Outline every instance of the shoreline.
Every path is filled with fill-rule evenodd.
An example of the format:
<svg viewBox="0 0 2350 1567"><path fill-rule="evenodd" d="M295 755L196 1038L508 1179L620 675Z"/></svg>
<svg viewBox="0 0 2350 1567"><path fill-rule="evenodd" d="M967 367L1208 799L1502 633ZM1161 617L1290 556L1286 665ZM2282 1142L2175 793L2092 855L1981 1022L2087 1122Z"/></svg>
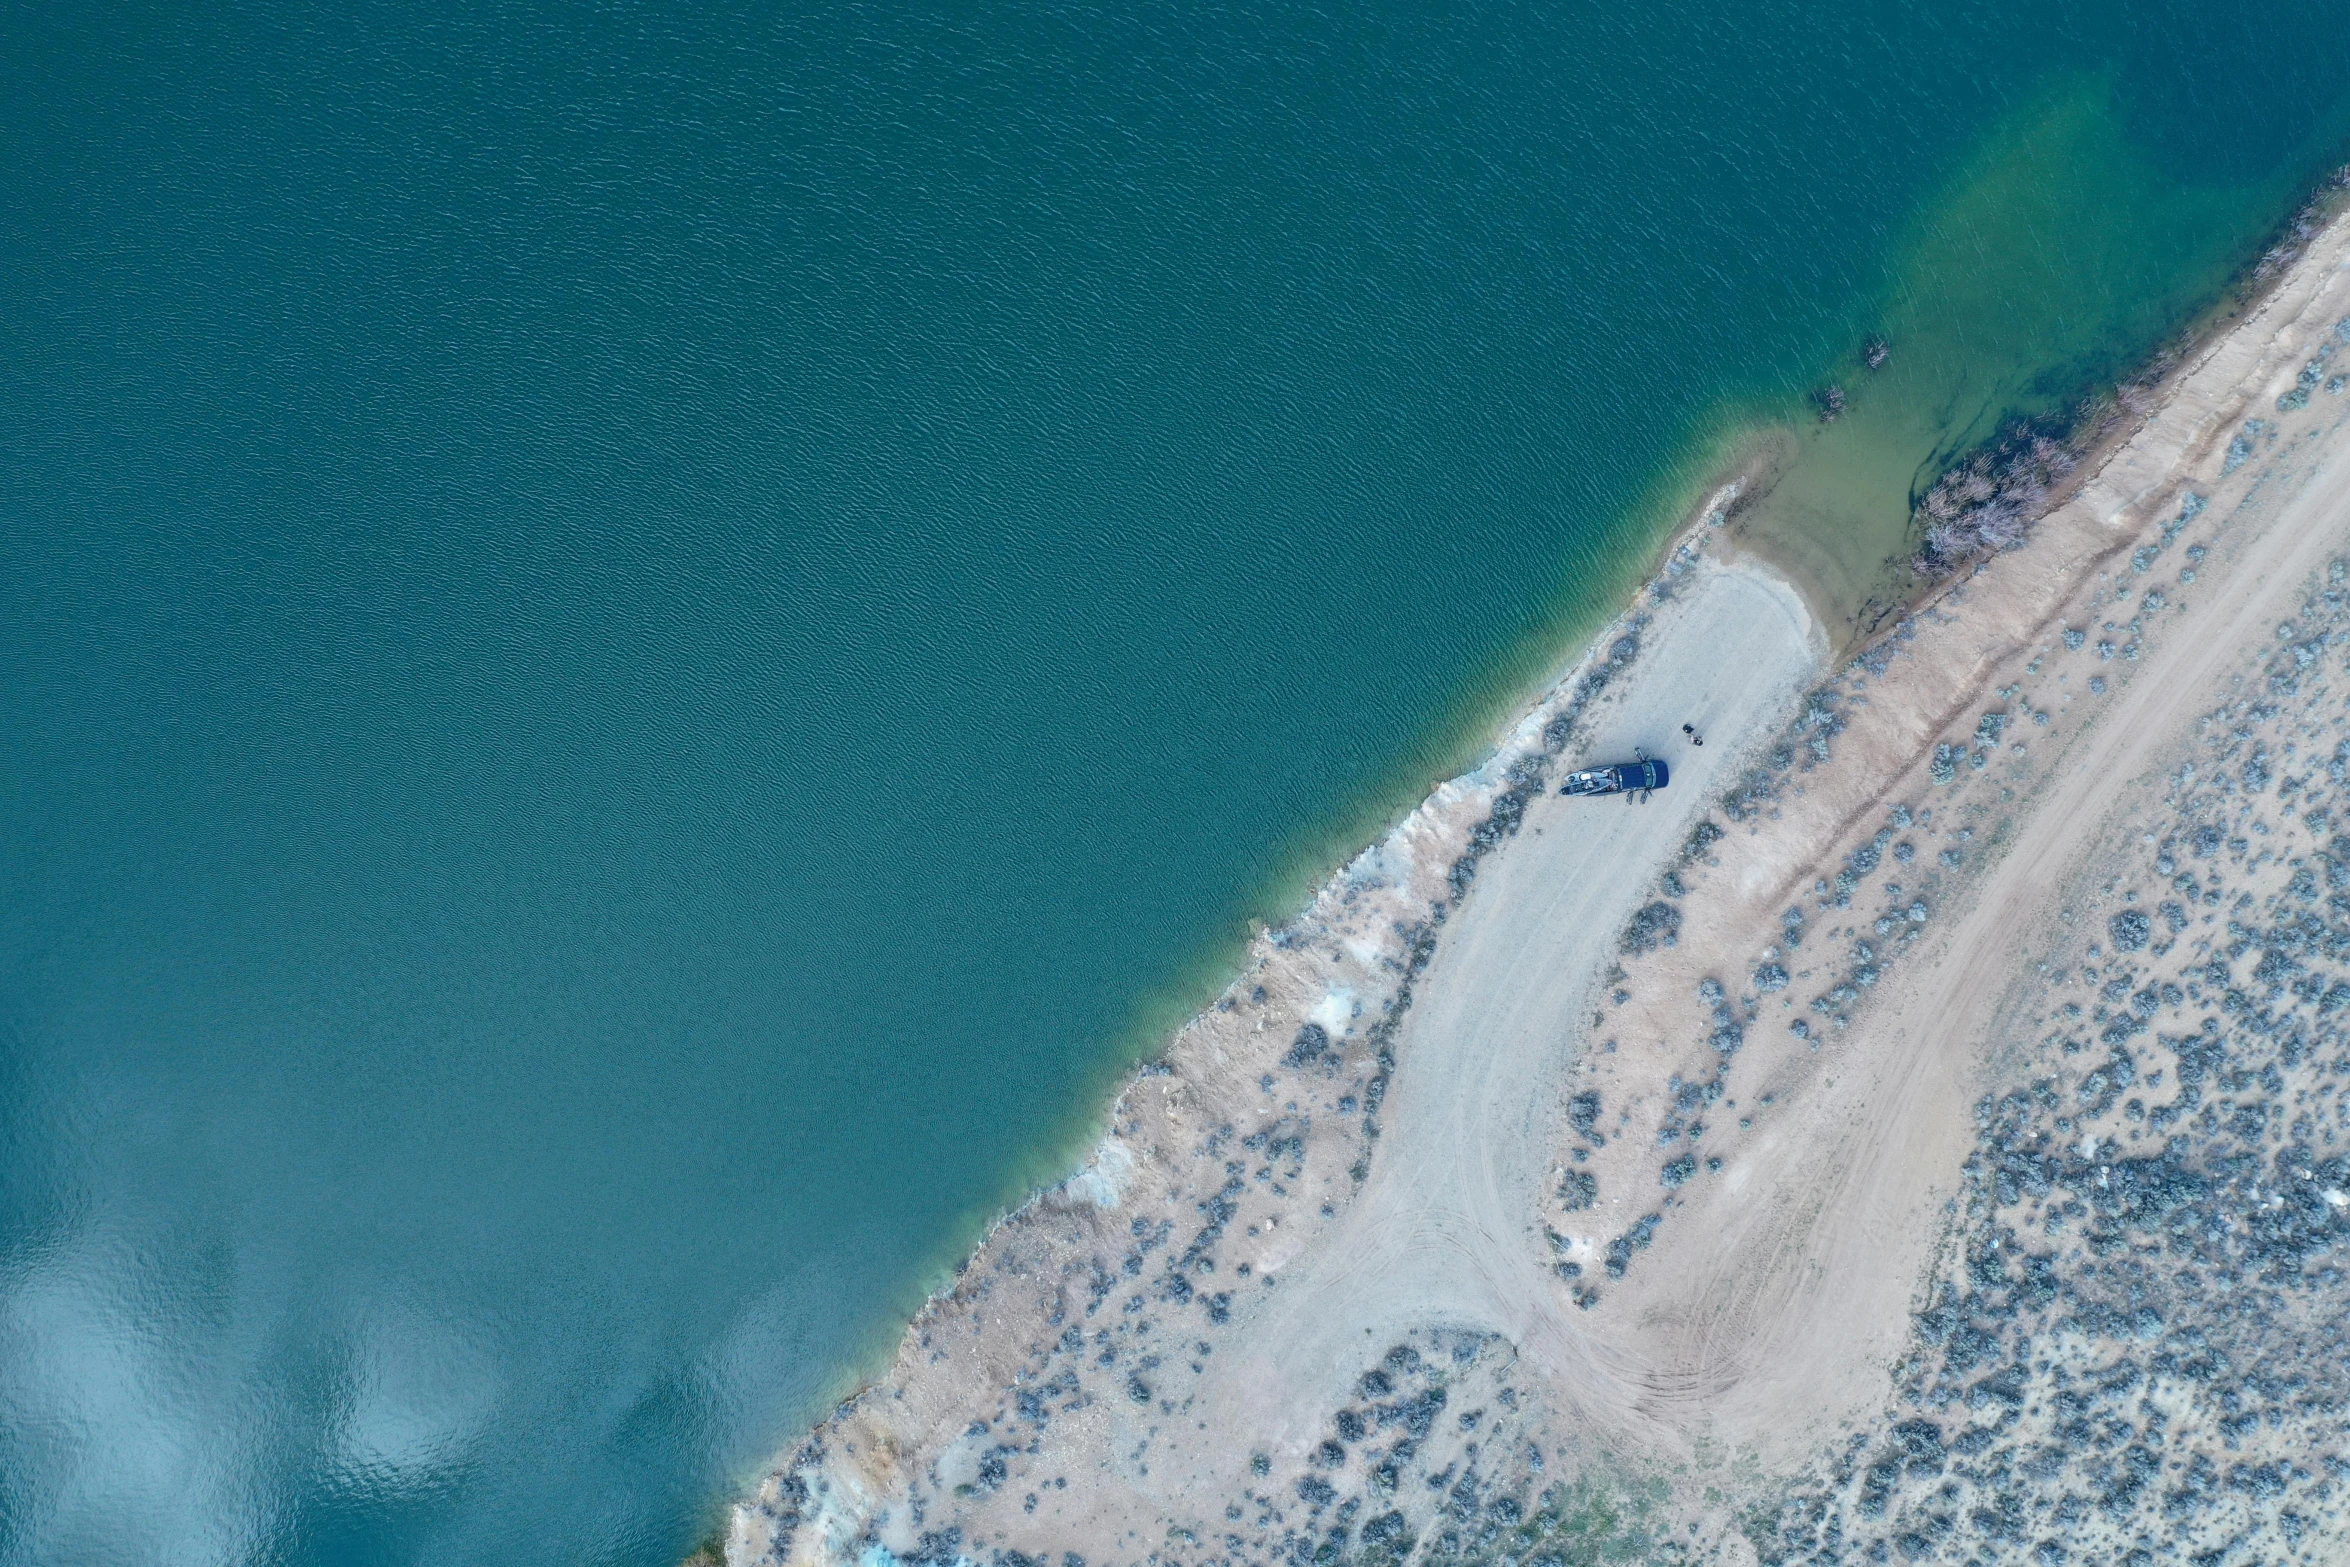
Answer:
<svg viewBox="0 0 2350 1567"><path fill-rule="evenodd" d="M1394 1040L1412 1005L1411 987L1427 968L1436 940L1490 851L1511 834L1535 797L1529 769L1558 754L1606 696L1613 677L1638 655L1612 656L1628 635L1634 642L1675 599L1676 584L1697 570L1718 490L1660 548L1661 570L1618 618L1506 728L1492 754L1480 765L1438 787L1376 844L1353 857L1322 886L1295 920L1251 939L1248 964L1217 1005L1180 1028L1165 1057L1134 1075L1111 1112L1112 1126L1083 1170L1059 1187L1038 1194L994 1224L954 1288L933 1298L907 1331L899 1360L909 1371L905 1349L920 1346L957 1308L985 1300L996 1279L975 1278L989 1253L1013 1250L1003 1242L1046 1215L1084 1232L1132 1193L1143 1165L1121 1123L1139 1128L1145 1110L1131 1103L1190 1064L1225 1065L1216 1045L1196 1036L1244 1005L1303 1018L1290 1056L1319 1028L1324 1041L1300 1066L1334 1054L1343 1069L1355 1071L1363 1091L1366 1151L1380 1141L1377 1117L1395 1076ZM759 1497L737 1510L729 1557L748 1561L760 1521L791 1524L781 1535L790 1560L836 1559L864 1530L845 1527L860 1510L869 1517L897 1472L894 1455L864 1495L792 1493L790 1472L772 1476ZM1316 924L1353 939L1356 969L1391 981L1393 1002L1381 1015L1365 1004L1377 994L1351 990L1351 1009L1333 1006L1334 986L1313 997L1304 979L1325 954L1309 945ZM2223 315L2199 345L2205 352L2183 354L2164 376L2165 404L2226 340L2267 307L2260 302ZM847 1454L856 1451L850 1423L867 1415L886 1380L855 1396L824 1424ZM2143 424L2114 436L2101 460L2087 463L2074 491L2077 499L2160 414L2159 407ZM1936 605L1965 592L1981 568L1927 589L1910 618L1939 613ZM1390 914L1398 941L1384 951L1370 925ZM959 1458L947 1452L928 1467L966 1488L979 1482L952 1480ZM1017 1367L1010 1360L996 1367L995 1386L1017 1386ZM1125 1242L1086 1232L1084 1242L1114 1252ZM2263 300L2275 298L2295 275L2290 269L2272 280ZM806 1471L826 1449L812 1448L790 1467ZM1727 567L1715 560L1706 570L1760 570L1752 560ZM973 1475L985 1479L989 1459L984 1452L973 1458ZM1163 1104L1155 1109L1158 1126L1173 1125ZM1279 1276L1279 1263L1257 1270ZM1342 1201L1350 1189L1330 1186Z"/></svg>
<svg viewBox="0 0 2350 1567"><path fill-rule="evenodd" d="M1663 577L1674 553L1718 524L1724 546L1791 584L1825 627L1838 611L1768 538L1749 539L1745 528L1794 458L1800 424L1781 413L1734 419L1712 437L1690 436L1692 446L1714 448L1713 458L1692 464L1695 475L1631 506L1676 519L1660 529L1612 611L1550 643L1535 677L1494 683L1460 700L1458 715L1430 726L1439 750L1461 761L1415 793L1370 797L1281 854L1262 887L1248 896L1228 935L1203 946L1192 974L1142 998L1101 1073L1105 1102L1170 1047L1175 1035L1238 982L1257 940L1303 919L1320 893L1352 860L1393 833L1447 782L1476 773L1502 750L1510 733L1557 687L1573 679ZM2130 390L2154 402L2193 360L2268 296L2315 228L2350 199L2350 166L2330 176L2273 227L2254 257L2229 278L2214 300L2148 350L2131 380L2075 399L2063 412L2070 427L2086 418L2102 422L2079 450L2083 473L2127 438L2137 424L2114 413L2115 392ZM1961 572L1917 579L1914 591L1838 642L1833 661L1842 664L1888 634L1892 622L1926 608L1964 579ZM970 1244L949 1247L923 1302L945 1293L994 1230L1059 1182L1041 1176L1026 1186L1027 1195L970 1230ZM1085 1130L1034 1154L1030 1166L1063 1170L1091 1155L1107 1111L1083 1115ZM2081 481L2078 475L2049 502L2054 511ZM852 1388L869 1379L844 1371Z"/></svg>
<svg viewBox="0 0 2350 1567"><path fill-rule="evenodd" d="M1685 579L1702 569L1771 582L1806 628L1816 669L1824 662L1826 639L1793 588L1756 558L1725 565L1699 547L1722 536L1718 518L1737 501L1742 475L1717 471L1714 481L1657 553L1658 568L1620 612L1503 727L1481 764L1441 782L1385 834L1332 872L1300 911L1281 926L1259 928L1249 942L1247 960L1213 1005L1188 1018L1159 1056L1130 1071L1107 1117L1110 1124L1078 1169L997 1218L946 1287L932 1294L903 1335L897 1364L907 1367L907 1347L927 1344L937 1319L990 1293L973 1287L984 1261L1041 1220L1097 1217L1120 1207L1136 1185L1135 1098L1183 1070L1178 1058L1211 1072L1227 1063L1224 1050L1199 1038L1204 1030L1246 1008L1260 1013L1251 1032L1261 1034L1269 1017L1295 1013L1300 1037L1317 1028L1333 1039L1324 1049L1348 1061L1366 1113L1354 1150L1374 1148L1383 1135L1378 1112L1395 1070L1394 1039L1439 931L1465 896L1483 859L1503 842L1554 761L1639 660L1641 635L1676 604ZM819 1434L768 1475L757 1496L736 1506L726 1545L726 1560L743 1561L761 1522L831 1537L835 1556L792 1554L787 1560L834 1560L852 1536L836 1503L861 1512L864 1497L793 1496L787 1477L826 1451L821 1432L863 1415L891 1378L868 1380L820 1423ZM1361 989L1333 989L1321 981L1306 930L1340 928ZM1280 1269L1244 1266L1269 1283ZM1339 1017L1332 995L1349 997L1348 1016ZM1733 759L1738 748L1717 743L1716 759Z"/></svg>
<svg viewBox="0 0 2350 1567"><path fill-rule="evenodd" d="M1144 1013L1178 1017L1173 1024L1136 1026L1134 1053L1103 1073L1113 1087L1105 1109L1084 1117L1089 1130L1030 1162L1069 1173L1030 1186L1026 1196L971 1230L976 1239L955 1249L901 1329L877 1330L876 1343L901 1342L932 1309L952 1298L971 1265L1007 1227L1090 1172L1106 1140L1120 1101L1166 1058L1183 1032L1231 997L1312 913L1319 900L1346 879L1351 867L1376 855L1440 799L1459 801L1508 772L1508 749L1542 721L1561 695L1603 668L1605 651L1675 575L1675 559L1709 538L1719 542L1774 463L1783 426L1766 422L1716 444L1725 453L1697 470L1704 476L1676 487L1681 497L1667 511L1677 519L1641 557L1645 564L1615 610L1550 657L1542 676L1464 703L1464 708L1502 714L1473 726L1482 739L1461 742L1460 751L1476 761L1435 781L1407 805L1364 814L1380 824L1368 835L1331 832L1324 839L1358 845L1341 858L1302 850L1295 859L1314 868L1300 874L1291 913L1278 922L1250 914L1233 962L1204 956L1198 968L1216 977L1197 991L1205 1000L1143 1001ZM816 1422L819 1427L855 1406L884 1373L842 1370L843 1391ZM1449 824L1464 850L1481 855L1490 844L1472 845L1473 833L1489 820L1497 792L1478 796L1477 819ZM718 1507L729 1517L792 1450L771 1457ZM725 1562L729 1528L721 1525L687 1559L687 1567ZM1783 581L1764 550L1738 550L1745 565ZM886 1349L873 1363L887 1367Z"/></svg>

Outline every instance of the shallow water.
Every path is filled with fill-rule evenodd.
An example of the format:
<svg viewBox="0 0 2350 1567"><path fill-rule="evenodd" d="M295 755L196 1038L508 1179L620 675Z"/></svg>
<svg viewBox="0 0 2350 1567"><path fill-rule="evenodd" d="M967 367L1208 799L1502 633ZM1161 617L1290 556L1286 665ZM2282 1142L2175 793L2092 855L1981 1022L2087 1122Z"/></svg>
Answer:
<svg viewBox="0 0 2350 1567"><path fill-rule="evenodd" d="M1963 366L1962 388L1910 399L1883 451L1971 427L2007 397L2061 396L2197 301L2339 148L2346 18L2318 6L2046 7L1742 6L1672 19L1611 8L1099 10L499 8L433 21L406 7L18 11L4 26L0 519L0 1562L669 1562L712 1523L715 1498L844 1386L996 1207L1054 1168L1117 1068L1218 971L1243 924L1462 756L1481 723L1617 600L1727 430L1784 411L1882 327L1904 367ZM2085 172L2079 194L2009 227L1999 179L2020 144ZM1891 529L1879 486L1851 502L1859 560ZM2028 274L2034 330L1984 337Z"/></svg>
<svg viewBox="0 0 2350 1567"><path fill-rule="evenodd" d="M1819 373L1846 395L1842 413L1831 422L1804 416L1775 434L1776 464L1768 497L1740 520L1740 531L1793 571L1841 637L1862 635L1916 588L1911 504L1953 456L1993 437L2011 416L2064 415L2084 393L2106 391L2137 368L2141 354L2210 304L2244 263L2250 238L2242 217L2257 178L2239 186L2161 158L2139 138L2114 72L2054 73L2040 95L2005 115L1899 233L1870 316L1888 357L1872 370L1855 348ZM2281 214L2294 192L2281 164L2264 205Z"/></svg>

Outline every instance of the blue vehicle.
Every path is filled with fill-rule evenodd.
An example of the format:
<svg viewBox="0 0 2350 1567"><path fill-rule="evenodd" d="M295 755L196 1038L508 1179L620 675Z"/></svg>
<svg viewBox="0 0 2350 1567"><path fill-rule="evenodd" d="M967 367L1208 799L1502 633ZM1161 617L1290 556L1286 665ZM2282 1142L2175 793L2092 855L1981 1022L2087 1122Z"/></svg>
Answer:
<svg viewBox="0 0 2350 1567"><path fill-rule="evenodd" d="M1670 776L1666 762L1644 756L1630 763L1614 764L1568 774L1558 792L1570 796L1592 796L1622 794L1637 796L1643 803L1651 791L1668 786Z"/></svg>

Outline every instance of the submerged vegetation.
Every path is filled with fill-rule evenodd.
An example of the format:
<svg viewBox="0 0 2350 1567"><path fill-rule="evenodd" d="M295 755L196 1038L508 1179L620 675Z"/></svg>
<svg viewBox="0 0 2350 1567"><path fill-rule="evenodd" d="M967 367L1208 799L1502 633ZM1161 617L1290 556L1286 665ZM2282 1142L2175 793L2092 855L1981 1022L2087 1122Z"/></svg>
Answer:
<svg viewBox="0 0 2350 1567"><path fill-rule="evenodd" d="M1944 470L1916 507L1924 535L1913 566L1920 576L1941 578L1982 555L2021 544L2035 521L2049 509L2059 485L2079 466L2080 453L2067 428L2049 429L2043 421L2018 420L1984 448Z"/></svg>

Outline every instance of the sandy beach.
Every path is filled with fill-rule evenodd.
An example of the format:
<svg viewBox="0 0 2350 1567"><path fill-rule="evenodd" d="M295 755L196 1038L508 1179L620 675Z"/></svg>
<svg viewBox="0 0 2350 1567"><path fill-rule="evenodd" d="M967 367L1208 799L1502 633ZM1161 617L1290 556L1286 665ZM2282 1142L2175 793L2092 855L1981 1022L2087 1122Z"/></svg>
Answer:
<svg viewBox="0 0 2350 1567"><path fill-rule="evenodd" d="M908 1330L889 1372L828 1419L733 1511L729 1563L1396 1561L1632 1551L1648 1559L1734 1562L2019 1555L2041 1539L2097 1561L2227 1543L2307 1560L2333 1502L2341 1291L2322 1275L2349 1207L2334 1160L2342 1040L2317 958L2346 913L2317 903L2342 775L2342 555L2350 550L2350 405L2331 362L2350 363L2350 226L2335 222L2237 322L2178 364L2022 543L1968 570L1847 664L1792 586L1741 546L1732 494L1709 500L1638 603L1496 745L1252 949L1246 972L1122 1093L1089 1166L1009 1217ZM1674 781L1645 802L1560 797L1562 770L1640 751L1669 759ZM2264 1346L2259 1371L2193 1369L2219 1340ZM2305 1216L2281 1255L2263 1213ZM2228 966L2288 948L2256 981Z"/></svg>

